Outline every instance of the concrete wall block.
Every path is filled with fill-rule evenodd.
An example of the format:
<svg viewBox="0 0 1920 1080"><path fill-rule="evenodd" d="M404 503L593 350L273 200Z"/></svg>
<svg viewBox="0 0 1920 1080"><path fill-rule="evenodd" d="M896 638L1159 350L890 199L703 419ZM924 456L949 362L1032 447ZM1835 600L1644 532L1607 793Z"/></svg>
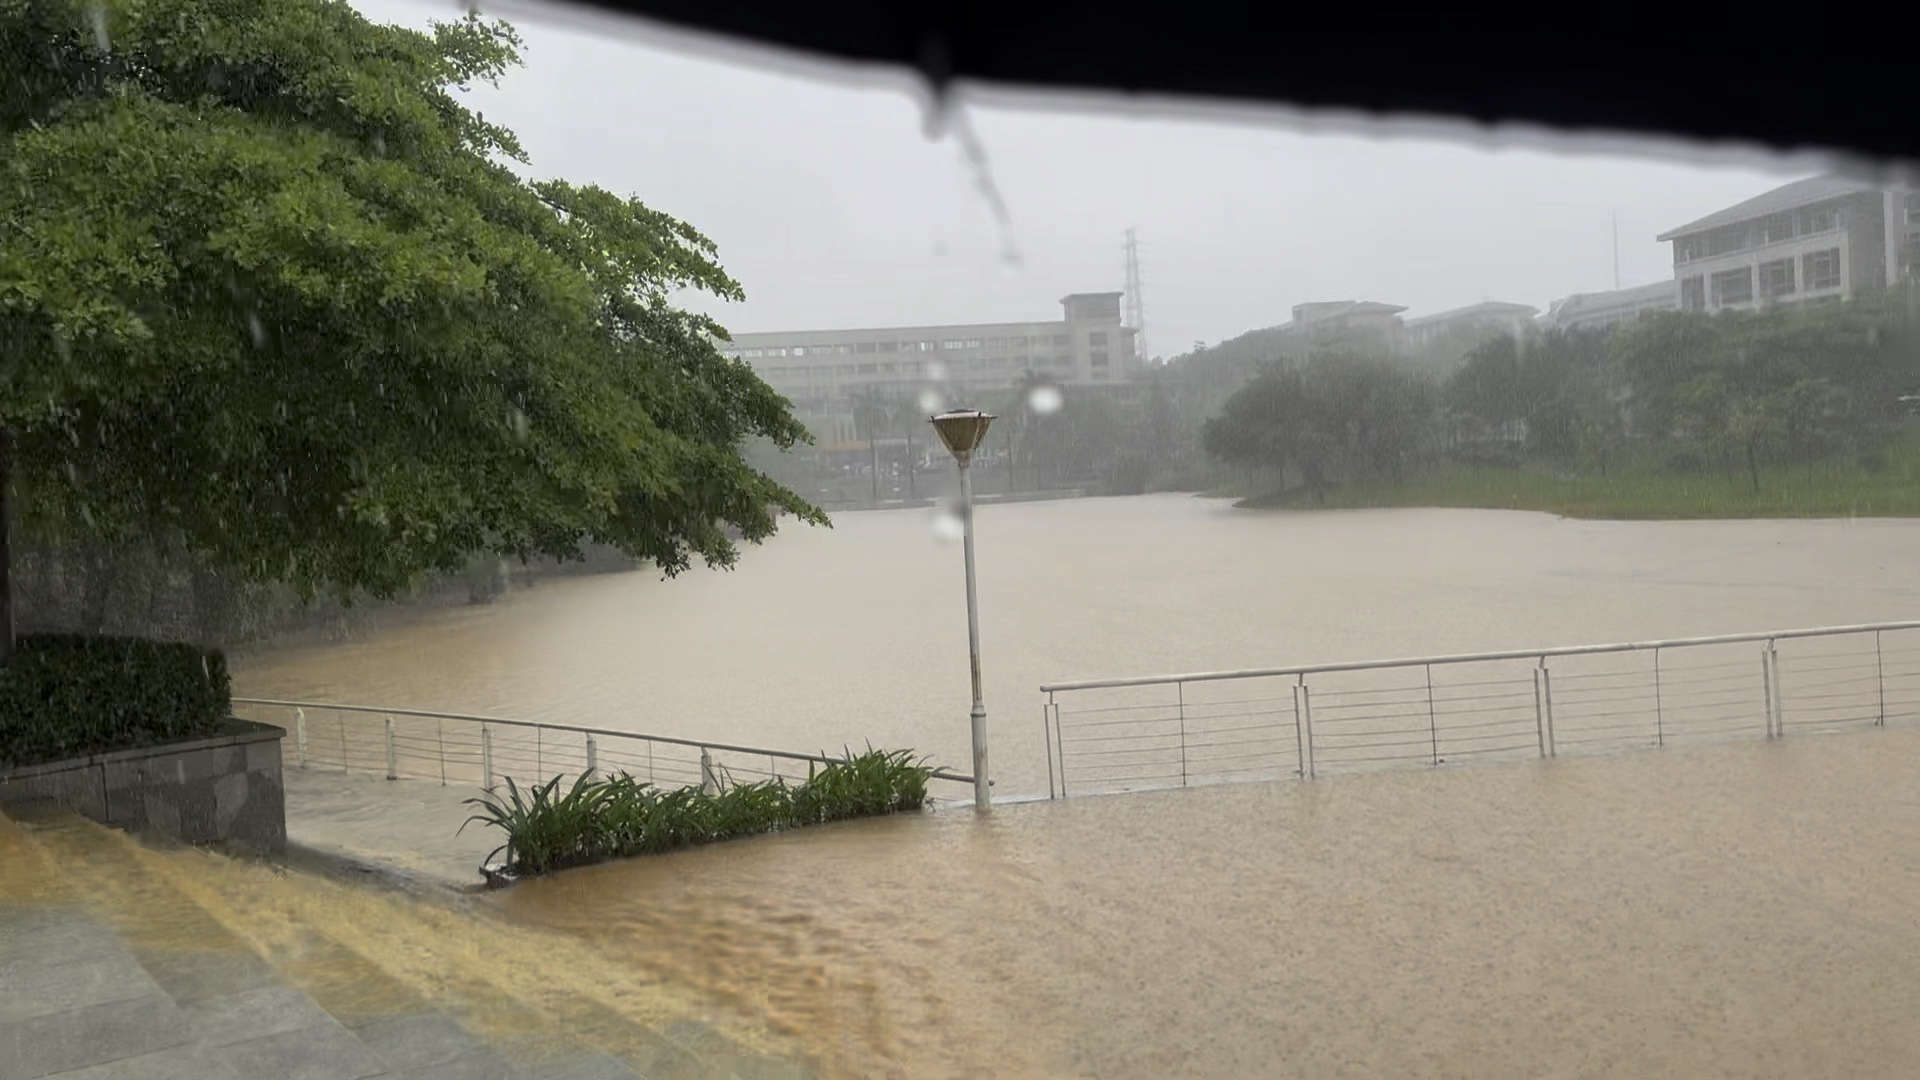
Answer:
<svg viewBox="0 0 1920 1080"><path fill-rule="evenodd" d="M246 772L235 772L213 781L214 811L214 827L216 835L223 837L230 835L236 818L246 806L251 794L250 778L253 774Z"/></svg>
<svg viewBox="0 0 1920 1080"><path fill-rule="evenodd" d="M245 769L252 773L268 772L279 775L283 766L283 756L281 742L278 738L253 742L245 746L246 760Z"/></svg>
<svg viewBox="0 0 1920 1080"><path fill-rule="evenodd" d="M0 807L33 805L69 809L97 820L104 817L106 812L105 792L101 780L101 770L93 765L73 769L47 773L0 782Z"/></svg>
<svg viewBox="0 0 1920 1080"><path fill-rule="evenodd" d="M165 839L181 839L181 814L174 795L167 788L150 788L143 795L145 828L146 834Z"/></svg>
<svg viewBox="0 0 1920 1080"><path fill-rule="evenodd" d="M284 791L280 773L250 772L246 774L248 794L243 805L238 808L226 835L226 843L231 848L252 854L277 857L285 854L287 842Z"/></svg>
<svg viewBox="0 0 1920 1080"><path fill-rule="evenodd" d="M142 785L121 784L117 786L110 782L105 785L106 810L104 823L133 832L142 832L146 824L145 798L147 789Z"/></svg>
<svg viewBox="0 0 1920 1080"><path fill-rule="evenodd" d="M136 758L106 762L102 767L105 786L109 792L120 791L141 791L147 786L151 759Z"/></svg>
<svg viewBox="0 0 1920 1080"><path fill-rule="evenodd" d="M215 780L204 779L189 783L178 789L177 802L180 818L180 840L189 844L209 844L221 838L216 826Z"/></svg>
<svg viewBox="0 0 1920 1080"><path fill-rule="evenodd" d="M278 857L286 850L285 800L278 737L182 750L161 747L143 756L139 751L117 753L116 760L41 767L30 775L0 780L0 809L68 808L96 820L165 841L224 845L244 853Z"/></svg>

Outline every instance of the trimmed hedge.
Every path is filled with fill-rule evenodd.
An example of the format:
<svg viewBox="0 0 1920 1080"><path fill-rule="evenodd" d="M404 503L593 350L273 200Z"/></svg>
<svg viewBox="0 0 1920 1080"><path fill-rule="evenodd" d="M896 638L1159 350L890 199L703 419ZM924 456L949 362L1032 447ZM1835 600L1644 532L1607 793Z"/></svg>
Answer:
<svg viewBox="0 0 1920 1080"><path fill-rule="evenodd" d="M191 645L134 638L91 637L80 635L32 635L19 638L12 664L0 670L0 767L63 759L114 750L161 744L213 734L230 715L230 680L223 653Z"/></svg>

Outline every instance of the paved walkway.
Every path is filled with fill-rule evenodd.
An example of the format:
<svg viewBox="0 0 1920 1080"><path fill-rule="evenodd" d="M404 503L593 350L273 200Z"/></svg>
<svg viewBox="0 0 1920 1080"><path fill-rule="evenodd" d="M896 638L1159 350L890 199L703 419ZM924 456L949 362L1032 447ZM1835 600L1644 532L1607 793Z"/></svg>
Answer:
<svg viewBox="0 0 1920 1080"><path fill-rule="evenodd" d="M481 1036L455 1013L389 974L381 964L319 931L309 933L296 958L265 959L234 931L146 866L128 841L93 823L69 819L25 826L0 818L0 1080L188 1080L362 1080L373 1077L496 1080L615 1080L619 1078L801 1078L812 1074L803 1067L741 1052L698 1023L659 1033L616 1014L590 1016L582 1029L549 1002L525 1005L501 992L524 1034Z"/></svg>
<svg viewBox="0 0 1920 1080"><path fill-rule="evenodd" d="M477 823L461 827L474 808L463 801L484 794L476 789L417 780L388 780L360 773L290 767L284 771L289 839L295 845L346 864L363 864L371 874L399 871L419 882L464 889L480 887L479 864L503 841L499 830Z"/></svg>

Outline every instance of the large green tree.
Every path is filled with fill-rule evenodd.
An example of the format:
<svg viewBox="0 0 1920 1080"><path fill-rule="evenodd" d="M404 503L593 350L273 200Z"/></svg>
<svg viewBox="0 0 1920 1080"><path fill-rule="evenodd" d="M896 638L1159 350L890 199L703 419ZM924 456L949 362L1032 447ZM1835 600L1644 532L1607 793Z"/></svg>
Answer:
<svg viewBox="0 0 1920 1080"><path fill-rule="evenodd" d="M599 188L522 177L527 160L513 134L463 106L460 91L517 65L517 38L507 25L472 17L421 32L371 23L339 0L0 0L0 491L12 490L18 514L110 541L139 536L258 580L389 593L426 568L456 569L472 551L568 557L597 541L677 573L696 557L724 567L737 556L729 532L754 542L772 533L777 510L823 524L819 511L744 462L740 447L758 437L785 449L807 436L780 396L712 345L724 329L669 302L679 289L740 298L707 239L686 223Z"/></svg>
<svg viewBox="0 0 1920 1080"><path fill-rule="evenodd" d="M1373 356L1331 353L1317 357L1303 368L1275 363L1226 401L1219 416L1208 421L1203 432L1203 447L1210 456L1228 464L1298 471L1302 482L1321 498L1332 474L1378 477L1401 483L1409 470L1432 456L1438 400L1432 381L1389 360Z"/></svg>

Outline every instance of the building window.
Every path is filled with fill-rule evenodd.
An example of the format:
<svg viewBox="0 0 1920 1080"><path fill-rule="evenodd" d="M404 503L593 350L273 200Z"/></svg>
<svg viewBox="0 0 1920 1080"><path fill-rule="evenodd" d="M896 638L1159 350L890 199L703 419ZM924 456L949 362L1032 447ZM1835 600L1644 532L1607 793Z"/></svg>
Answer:
<svg viewBox="0 0 1920 1080"><path fill-rule="evenodd" d="M1768 244L1782 242L1791 239L1795 235L1791 216L1767 220L1761 227L1762 243Z"/></svg>
<svg viewBox="0 0 1920 1080"><path fill-rule="evenodd" d="M857 365L857 373L863 375L871 375L877 373L877 365L872 363L864 363Z"/></svg>
<svg viewBox="0 0 1920 1080"><path fill-rule="evenodd" d="M964 343L964 348L969 349L980 349L982 346L982 339L967 339Z"/></svg>
<svg viewBox="0 0 1920 1080"><path fill-rule="evenodd" d="M1837 215L1832 209L1809 211L1806 216L1807 232L1816 233L1831 231L1837 227Z"/></svg>
<svg viewBox="0 0 1920 1080"><path fill-rule="evenodd" d="M1070 343L1070 337L1065 334L1057 334L1053 336L1053 343L1056 345L1066 345Z"/></svg>
<svg viewBox="0 0 1920 1080"><path fill-rule="evenodd" d="M1761 264L1758 268L1761 296L1770 299L1793 294L1796 290L1795 270L1793 260L1789 258Z"/></svg>
<svg viewBox="0 0 1920 1080"><path fill-rule="evenodd" d="M1710 281L1712 299L1714 308L1749 303L1753 298L1753 279L1751 267L1712 274Z"/></svg>
<svg viewBox="0 0 1920 1080"><path fill-rule="evenodd" d="M1680 296L1682 310L1693 311L1702 311L1706 308L1704 278L1698 274L1681 280Z"/></svg>
<svg viewBox="0 0 1920 1080"><path fill-rule="evenodd" d="M855 352L862 354L870 354L876 352L876 345L869 343L860 343L855 346Z"/></svg>
<svg viewBox="0 0 1920 1080"><path fill-rule="evenodd" d="M1811 290L1839 288L1842 284L1840 252L1838 248L1807 254L1803 259L1803 277L1806 289Z"/></svg>
<svg viewBox="0 0 1920 1080"><path fill-rule="evenodd" d="M1109 360L1108 353L1102 349L1098 351L1093 351L1090 355L1090 360L1091 366L1098 368L1104 368L1108 366Z"/></svg>
<svg viewBox="0 0 1920 1080"><path fill-rule="evenodd" d="M1106 345L1108 342L1108 333L1104 331L1094 331L1089 334L1089 343L1093 345Z"/></svg>

